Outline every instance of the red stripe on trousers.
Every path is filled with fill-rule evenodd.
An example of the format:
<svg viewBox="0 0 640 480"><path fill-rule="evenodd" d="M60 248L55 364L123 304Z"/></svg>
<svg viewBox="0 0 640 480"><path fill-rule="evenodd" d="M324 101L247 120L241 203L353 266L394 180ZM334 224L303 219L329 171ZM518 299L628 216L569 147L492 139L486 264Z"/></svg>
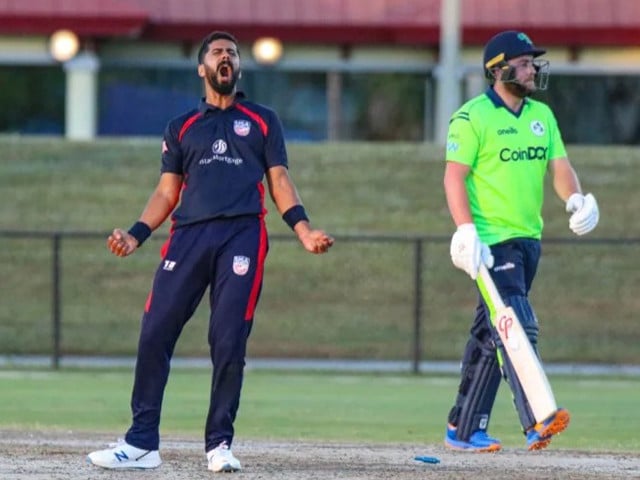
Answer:
<svg viewBox="0 0 640 480"><path fill-rule="evenodd" d="M245 320L248 321L252 320L254 315L263 278L265 261L267 252L267 233L265 221L263 216L260 216L260 235L257 266L256 267L256 272L245 315Z"/></svg>
<svg viewBox="0 0 640 480"><path fill-rule="evenodd" d="M261 182L257 184L260 195L262 207L262 212L259 217L260 221L260 234L256 272L245 315L245 320L248 321L252 320L254 315L258 299L263 278L265 260L266 260L268 240L265 219L267 211L264 207L264 203L265 191L264 186Z"/></svg>

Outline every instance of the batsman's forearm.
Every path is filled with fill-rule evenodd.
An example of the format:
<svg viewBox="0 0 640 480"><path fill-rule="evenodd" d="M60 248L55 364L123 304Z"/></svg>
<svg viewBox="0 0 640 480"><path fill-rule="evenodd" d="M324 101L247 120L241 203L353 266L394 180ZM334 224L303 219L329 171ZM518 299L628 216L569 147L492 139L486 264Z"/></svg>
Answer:
<svg viewBox="0 0 640 480"><path fill-rule="evenodd" d="M473 223L472 215L470 210L468 196L464 184L462 185L451 185L446 188L446 198L449 211L452 218L456 226L468 223Z"/></svg>
<svg viewBox="0 0 640 480"><path fill-rule="evenodd" d="M468 223L473 223L465 181L470 169L468 166L448 161L446 165L444 179L444 186L447 204L451 216L456 226Z"/></svg>
<svg viewBox="0 0 640 480"><path fill-rule="evenodd" d="M567 158L563 159L555 160L553 164L553 185L556 193L560 199L566 202L572 193L581 193L581 186L577 175Z"/></svg>

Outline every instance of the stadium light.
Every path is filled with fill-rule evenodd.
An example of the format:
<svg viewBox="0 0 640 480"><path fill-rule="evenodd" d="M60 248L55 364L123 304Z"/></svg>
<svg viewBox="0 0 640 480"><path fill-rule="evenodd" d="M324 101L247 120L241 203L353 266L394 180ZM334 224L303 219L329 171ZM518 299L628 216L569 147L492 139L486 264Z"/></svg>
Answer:
<svg viewBox="0 0 640 480"><path fill-rule="evenodd" d="M265 65L272 65L276 63L281 59L283 52L283 46L281 41L274 37L263 37L257 39L254 43L252 49L253 56L257 63Z"/></svg>
<svg viewBox="0 0 640 480"><path fill-rule="evenodd" d="M49 44L50 53L56 61L65 62L73 58L78 52L80 44L78 37L73 31L64 29L55 31L50 37Z"/></svg>

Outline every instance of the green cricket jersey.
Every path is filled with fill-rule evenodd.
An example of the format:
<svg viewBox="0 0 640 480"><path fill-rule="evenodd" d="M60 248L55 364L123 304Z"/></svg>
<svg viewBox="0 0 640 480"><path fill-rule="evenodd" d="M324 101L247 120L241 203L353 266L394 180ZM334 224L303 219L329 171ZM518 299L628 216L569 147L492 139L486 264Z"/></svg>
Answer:
<svg viewBox="0 0 640 480"><path fill-rule="evenodd" d="M493 89L489 88L486 92L470 100L452 115L448 132L446 160L468 165L471 169L466 181L472 216L481 240L490 245L514 238L541 238L543 226L542 211L545 174L550 160L566 157L566 150L554 115L546 104L527 98L519 114L515 114L507 108Z"/></svg>

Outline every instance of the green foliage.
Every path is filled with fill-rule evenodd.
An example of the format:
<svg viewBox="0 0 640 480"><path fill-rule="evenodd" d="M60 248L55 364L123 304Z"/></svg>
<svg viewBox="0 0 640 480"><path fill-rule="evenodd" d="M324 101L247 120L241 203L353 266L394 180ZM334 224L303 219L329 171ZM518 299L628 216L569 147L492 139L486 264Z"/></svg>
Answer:
<svg viewBox="0 0 640 480"><path fill-rule="evenodd" d="M0 111L0 131L7 132L38 132L61 133L64 127L65 83L65 77L63 69L58 66L49 67L24 65L2 65L0 69L0 104L4 107Z"/></svg>
<svg viewBox="0 0 640 480"><path fill-rule="evenodd" d="M354 138L369 141L392 141L399 138L413 141L417 141L423 138L425 111L425 83L429 80L423 75L417 74L395 73L370 75L353 73L345 76L346 97L354 100L355 131L350 138Z"/></svg>

